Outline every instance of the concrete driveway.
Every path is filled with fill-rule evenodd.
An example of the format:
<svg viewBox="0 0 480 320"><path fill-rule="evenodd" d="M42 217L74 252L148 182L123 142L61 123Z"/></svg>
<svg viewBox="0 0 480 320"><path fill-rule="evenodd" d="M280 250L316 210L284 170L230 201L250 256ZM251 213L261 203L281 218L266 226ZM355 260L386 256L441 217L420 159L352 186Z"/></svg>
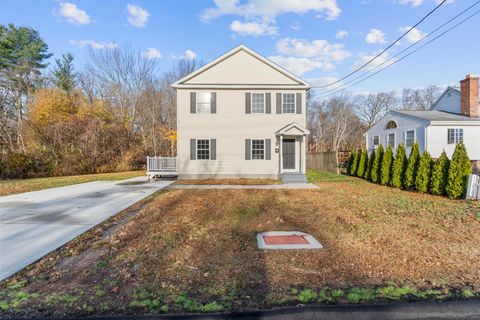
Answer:
<svg viewBox="0 0 480 320"><path fill-rule="evenodd" d="M0 280L4 279L18 271L98 224L139 201L157 191L167 186L172 182L166 181L147 182L145 176L118 182L100 181L80 184L32 192L0 197Z"/></svg>

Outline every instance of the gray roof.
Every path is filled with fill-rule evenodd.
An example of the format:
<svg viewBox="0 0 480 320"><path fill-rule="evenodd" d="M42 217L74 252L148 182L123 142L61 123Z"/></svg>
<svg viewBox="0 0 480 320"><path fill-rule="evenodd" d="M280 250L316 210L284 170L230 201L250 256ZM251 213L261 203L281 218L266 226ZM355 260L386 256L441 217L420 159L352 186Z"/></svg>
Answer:
<svg viewBox="0 0 480 320"><path fill-rule="evenodd" d="M393 111L402 114L411 116L425 120L430 121L467 121L480 122L480 118L473 118L457 114L440 111Z"/></svg>

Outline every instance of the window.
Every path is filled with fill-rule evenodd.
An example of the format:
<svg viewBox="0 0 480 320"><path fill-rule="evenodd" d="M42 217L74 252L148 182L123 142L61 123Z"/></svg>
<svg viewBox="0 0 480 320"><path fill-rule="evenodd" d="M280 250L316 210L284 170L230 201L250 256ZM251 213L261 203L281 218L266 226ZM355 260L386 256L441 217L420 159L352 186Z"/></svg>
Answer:
<svg viewBox="0 0 480 320"><path fill-rule="evenodd" d="M462 143L463 141L463 129L462 129L456 128L458 129L448 129L448 144L455 144Z"/></svg>
<svg viewBox="0 0 480 320"><path fill-rule="evenodd" d="M387 135L387 144L393 148L395 148L395 134L393 133Z"/></svg>
<svg viewBox="0 0 480 320"><path fill-rule="evenodd" d="M282 113L295 113L295 94L293 93L284 93L282 96Z"/></svg>
<svg viewBox="0 0 480 320"><path fill-rule="evenodd" d="M373 139L373 148L376 149L378 148L379 144L379 136L374 136Z"/></svg>
<svg viewBox="0 0 480 320"><path fill-rule="evenodd" d="M406 134L405 139L405 143L406 147L410 147L414 144L415 138L415 131L413 130L409 131L407 131Z"/></svg>
<svg viewBox="0 0 480 320"><path fill-rule="evenodd" d="M251 150L252 158L253 159L263 160L265 157L265 141L263 140L252 140Z"/></svg>
<svg viewBox="0 0 480 320"><path fill-rule="evenodd" d="M196 113L211 113L211 93L209 92L204 92L202 93L197 93L196 96Z"/></svg>
<svg viewBox="0 0 480 320"><path fill-rule="evenodd" d="M206 139L201 139L197 140L197 159L200 160L209 160L210 158L210 140Z"/></svg>
<svg viewBox="0 0 480 320"><path fill-rule="evenodd" d="M397 128L397 123L394 121L392 120L388 122L386 126L386 129L393 129Z"/></svg>
<svg viewBox="0 0 480 320"><path fill-rule="evenodd" d="M251 113L265 113L265 94L263 93L252 93L251 98Z"/></svg>

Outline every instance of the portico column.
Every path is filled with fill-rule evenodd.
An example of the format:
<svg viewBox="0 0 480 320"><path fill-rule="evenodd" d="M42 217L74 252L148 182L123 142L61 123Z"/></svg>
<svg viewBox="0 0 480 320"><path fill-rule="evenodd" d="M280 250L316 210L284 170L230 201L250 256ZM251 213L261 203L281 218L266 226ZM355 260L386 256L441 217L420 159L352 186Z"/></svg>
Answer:
<svg viewBox="0 0 480 320"><path fill-rule="evenodd" d="M283 145L282 147L283 141L283 134L280 135L279 150L279 169L280 173L283 173L283 164L282 151Z"/></svg>

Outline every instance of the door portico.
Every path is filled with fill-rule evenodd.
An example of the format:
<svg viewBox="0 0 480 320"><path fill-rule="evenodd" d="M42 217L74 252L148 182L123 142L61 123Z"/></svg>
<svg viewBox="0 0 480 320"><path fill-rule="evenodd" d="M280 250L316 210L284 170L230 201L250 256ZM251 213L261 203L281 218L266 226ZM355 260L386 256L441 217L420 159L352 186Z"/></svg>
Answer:
<svg viewBox="0 0 480 320"><path fill-rule="evenodd" d="M277 147L279 155L279 173L306 173L306 138L309 133L307 129L295 123L291 123L276 132L277 140Z"/></svg>

